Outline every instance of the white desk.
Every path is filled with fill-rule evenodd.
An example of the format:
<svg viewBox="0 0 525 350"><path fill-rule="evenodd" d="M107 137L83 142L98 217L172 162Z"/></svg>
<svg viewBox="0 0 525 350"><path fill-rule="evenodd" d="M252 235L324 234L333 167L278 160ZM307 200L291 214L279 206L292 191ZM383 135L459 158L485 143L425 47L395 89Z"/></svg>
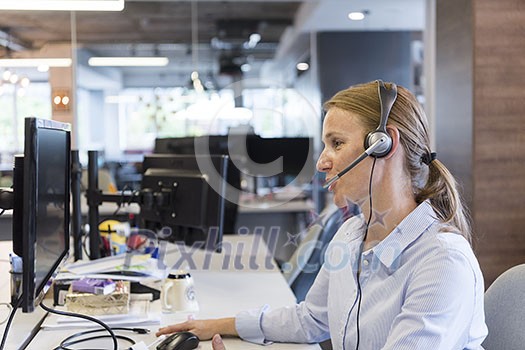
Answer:
<svg viewBox="0 0 525 350"><path fill-rule="evenodd" d="M281 274L269 258L262 240L252 235L246 236L226 236L224 240L225 246L224 252L220 254L201 251L191 251L191 260L195 268L191 271L195 281L195 287L200 308L197 318L211 318L232 316L241 310L260 307L264 302L274 308L294 304L295 298ZM29 333L43 313L39 309L37 313L31 314L18 313L9 335L6 349L17 349L19 344ZM41 330L27 348L37 350L50 349L58 345L60 340L77 331L65 330ZM1 261L2 267L6 266L2 275L0 292L3 300L8 300L9 290L8 262L5 254L10 248L10 242L0 242ZM226 338L225 343L228 350L247 349L264 349L261 346L245 342L236 338ZM319 349L319 345L293 344L274 344L268 349ZM154 332L159 328L155 325L149 327L153 334L143 335L121 333L138 341L142 340L148 345L155 340ZM186 314L162 314L161 326L185 319ZM177 253L178 247L170 246L167 261L169 266L181 260ZM211 349L211 343L203 340L199 349ZM152 308L159 308L158 301L153 303ZM101 348L107 348L109 343L104 342ZM183 248L187 254L190 248Z"/></svg>
<svg viewBox="0 0 525 350"><path fill-rule="evenodd" d="M239 232L242 227L250 233L261 231L265 241L276 259L280 261L287 261L292 255L297 246L291 243L290 238L295 235L299 234L305 228L309 222L309 216L314 210L314 205L312 201L306 200L278 201L272 200L242 201L239 204L239 210L235 227L235 232Z"/></svg>

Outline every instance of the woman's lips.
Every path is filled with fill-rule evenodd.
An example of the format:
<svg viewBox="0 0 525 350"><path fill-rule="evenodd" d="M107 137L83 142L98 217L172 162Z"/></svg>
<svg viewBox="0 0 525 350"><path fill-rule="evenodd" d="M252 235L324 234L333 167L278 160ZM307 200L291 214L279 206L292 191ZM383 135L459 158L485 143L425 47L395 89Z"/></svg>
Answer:
<svg viewBox="0 0 525 350"><path fill-rule="evenodd" d="M335 188L337 181L333 182L328 188L328 191L333 192Z"/></svg>

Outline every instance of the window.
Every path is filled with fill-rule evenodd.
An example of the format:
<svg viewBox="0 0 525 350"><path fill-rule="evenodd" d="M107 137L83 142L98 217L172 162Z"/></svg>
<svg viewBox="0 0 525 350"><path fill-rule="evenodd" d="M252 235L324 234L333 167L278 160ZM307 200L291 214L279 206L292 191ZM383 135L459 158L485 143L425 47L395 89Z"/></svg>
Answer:
<svg viewBox="0 0 525 350"><path fill-rule="evenodd" d="M120 95L106 96L106 103L118 104L120 139L119 143L121 151L152 151L156 137L177 137L207 135L226 135L230 128L241 128L249 126L259 135L266 137L311 136L316 132L309 130L309 126L315 125L317 117L301 95L293 89L277 89L271 88L247 89L243 90L244 108L235 108L234 93L229 89L224 89L217 92L198 93L184 88L159 88L151 89L129 88L121 91Z"/></svg>
<svg viewBox="0 0 525 350"><path fill-rule="evenodd" d="M0 119L0 140L0 166L2 170L12 169L13 159L13 155L22 152L24 148L24 119L30 116L51 119L51 90L49 84L47 83L32 83L23 89L13 84L2 84L0 87Z"/></svg>

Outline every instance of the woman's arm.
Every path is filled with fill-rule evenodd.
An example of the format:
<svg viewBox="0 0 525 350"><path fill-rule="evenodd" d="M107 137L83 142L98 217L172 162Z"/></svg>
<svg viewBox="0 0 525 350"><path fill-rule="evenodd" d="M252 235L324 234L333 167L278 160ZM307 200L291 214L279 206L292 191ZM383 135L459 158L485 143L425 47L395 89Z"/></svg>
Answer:
<svg viewBox="0 0 525 350"><path fill-rule="evenodd" d="M231 318L212 319L204 320L189 320L185 322L160 328L156 335L157 336L164 334L169 334L184 331L188 331L198 336L202 340L209 340L216 334L235 336L239 336L235 328L235 318L231 317Z"/></svg>
<svg viewBox="0 0 525 350"><path fill-rule="evenodd" d="M189 320L185 322L160 328L156 335L167 334L184 331L192 332L202 340L210 340L215 334L237 336L245 340L256 343L263 344L274 341L281 342L311 343L326 339L328 335L328 325L327 306L328 272L322 267L304 303L268 311L268 307L242 312L234 318L209 319L205 320Z"/></svg>

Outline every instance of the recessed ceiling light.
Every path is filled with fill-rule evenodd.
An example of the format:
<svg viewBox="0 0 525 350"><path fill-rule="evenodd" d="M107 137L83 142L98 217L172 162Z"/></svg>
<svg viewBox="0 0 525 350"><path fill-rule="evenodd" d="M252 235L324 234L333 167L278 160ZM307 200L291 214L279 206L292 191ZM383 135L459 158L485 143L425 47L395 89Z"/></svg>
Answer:
<svg viewBox="0 0 525 350"><path fill-rule="evenodd" d="M252 33L249 38L250 42L253 42L258 43L261 39L261 35L258 33Z"/></svg>
<svg viewBox="0 0 525 350"><path fill-rule="evenodd" d="M305 62L298 62L296 66L297 70L301 71L305 71L309 69L309 64Z"/></svg>
<svg viewBox="0 0 525 350"><path fill-rule="evenodd" d="M350 12L348 15L348 17L350 20L359 21L364 19L365 17L365 13L363 12Z"/></svg>
<svg viewBox="0 0 525 350"><path fill-rule="evenodd" d="M124 8L124 0L4 0L0 2L0 10L33 10L56 11L122 11Z"/></svg>
<svg viewBox="0 0 525 350"><path fill-rule="evenodd" d="M0 67L37 67L41 66L56 67L70 67L73 61L69 58L20 58L16 59L0 59Z"/></svg>
<svg viewBox="0 0 525 350"><path fill-rule="evenodd" d="M88 61L89 66L166 66L169 62L168 57L91 57Z"/></svg>

